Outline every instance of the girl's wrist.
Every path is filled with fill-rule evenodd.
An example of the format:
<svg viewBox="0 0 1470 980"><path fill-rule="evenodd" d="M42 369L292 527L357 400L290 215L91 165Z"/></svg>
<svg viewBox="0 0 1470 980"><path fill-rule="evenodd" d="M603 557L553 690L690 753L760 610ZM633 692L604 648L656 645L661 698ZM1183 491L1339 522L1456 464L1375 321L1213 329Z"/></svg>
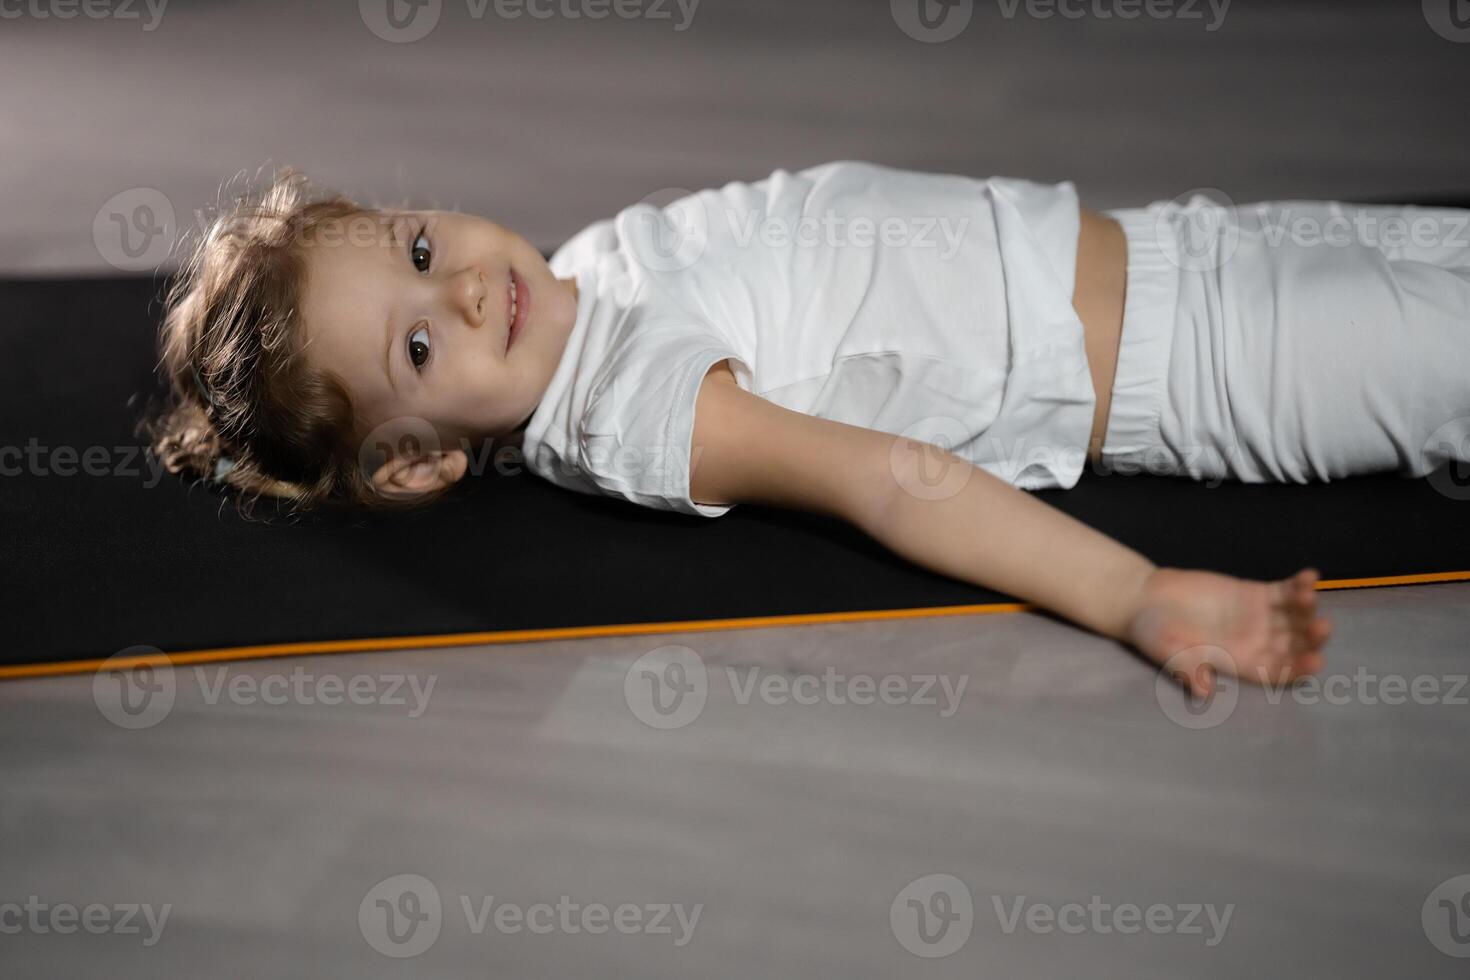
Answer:
<svg viewBox="0 0 1470 980"><path fill-rule="evenodd" d="M1140 611L1147 607L1152 584L1163 569L1139 555L1138 559L1114 578L1113 600L1110 604L1113 612L1101 632L1113 639L1129 643L1133 624Z"/></svg>

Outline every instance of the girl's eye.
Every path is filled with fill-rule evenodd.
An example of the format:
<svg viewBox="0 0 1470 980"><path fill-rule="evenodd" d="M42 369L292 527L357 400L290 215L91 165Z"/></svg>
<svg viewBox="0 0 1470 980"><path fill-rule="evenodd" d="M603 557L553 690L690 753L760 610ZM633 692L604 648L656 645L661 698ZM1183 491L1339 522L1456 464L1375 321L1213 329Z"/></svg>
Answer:
<svg viewBox="0 0 1470 980"><path fill-rule="evenodd" d="M410 361L416 370L421 369L428 360L430 355L429 331L421 327L411 333L408 339L408 352Z"/></svg>
<svg viewBox="0 0 1470 980"><path fill-rule="evenodd" d="M416 269L422 273L429 272L432 254L430 246L425 234L421 232L412 243L410 251L410 257Z"/></svg>

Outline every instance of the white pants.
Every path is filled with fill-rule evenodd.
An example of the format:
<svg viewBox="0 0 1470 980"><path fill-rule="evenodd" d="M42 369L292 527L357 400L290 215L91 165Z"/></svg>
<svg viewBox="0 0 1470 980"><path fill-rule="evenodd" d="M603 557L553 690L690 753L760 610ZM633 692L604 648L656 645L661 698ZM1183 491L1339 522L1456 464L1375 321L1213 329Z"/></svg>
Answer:
<svg viewBox="0 0 1470 980"><path fill-rule="evenodd" d="M1225 209L1198 195L1187 203L1166 202L1109 213L1124 227L1129 251L1125 317L1101 469L1259 482L1306 482L1386 470L1420 477L1450 460L1470 461L1470 211L1283 201Z"/></svg>

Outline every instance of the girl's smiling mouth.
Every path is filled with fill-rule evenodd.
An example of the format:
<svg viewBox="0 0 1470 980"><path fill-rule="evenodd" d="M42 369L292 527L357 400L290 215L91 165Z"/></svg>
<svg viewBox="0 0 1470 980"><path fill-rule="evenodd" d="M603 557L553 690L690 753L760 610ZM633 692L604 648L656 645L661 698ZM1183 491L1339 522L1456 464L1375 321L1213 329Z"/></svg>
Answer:
<svg viewBox="0 0 1470 980"><path fill-rule="evenodd" d="M509 325L507 335L506 351L508 351L524 328L529 313L531 296L528 284L511 268L507 293L507 321Z"/></svg>

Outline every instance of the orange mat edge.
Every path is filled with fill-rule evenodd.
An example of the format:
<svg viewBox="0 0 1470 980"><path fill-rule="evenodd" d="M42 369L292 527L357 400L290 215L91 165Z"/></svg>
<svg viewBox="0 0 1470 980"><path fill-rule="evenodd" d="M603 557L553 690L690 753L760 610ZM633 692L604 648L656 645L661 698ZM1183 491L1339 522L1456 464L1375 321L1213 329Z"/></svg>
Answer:
<svg viewBox="0 0 1470 980"><path fill-rule="evenodd" d="M0 666L0 681L95 672L105 664L112 669L125 669L147 663L166 662L174 666L229 661L462 646L474 646L619 636L715 631L950 616L1015 613L1033 608L1030 604L1013 602L949 606L700 620L480 632L369 639L319 641L231 647L172 653ZM1462 571L1320 581L1316 588L1321 591L1446 583L1470 581L1470 570Z"/></svg>

